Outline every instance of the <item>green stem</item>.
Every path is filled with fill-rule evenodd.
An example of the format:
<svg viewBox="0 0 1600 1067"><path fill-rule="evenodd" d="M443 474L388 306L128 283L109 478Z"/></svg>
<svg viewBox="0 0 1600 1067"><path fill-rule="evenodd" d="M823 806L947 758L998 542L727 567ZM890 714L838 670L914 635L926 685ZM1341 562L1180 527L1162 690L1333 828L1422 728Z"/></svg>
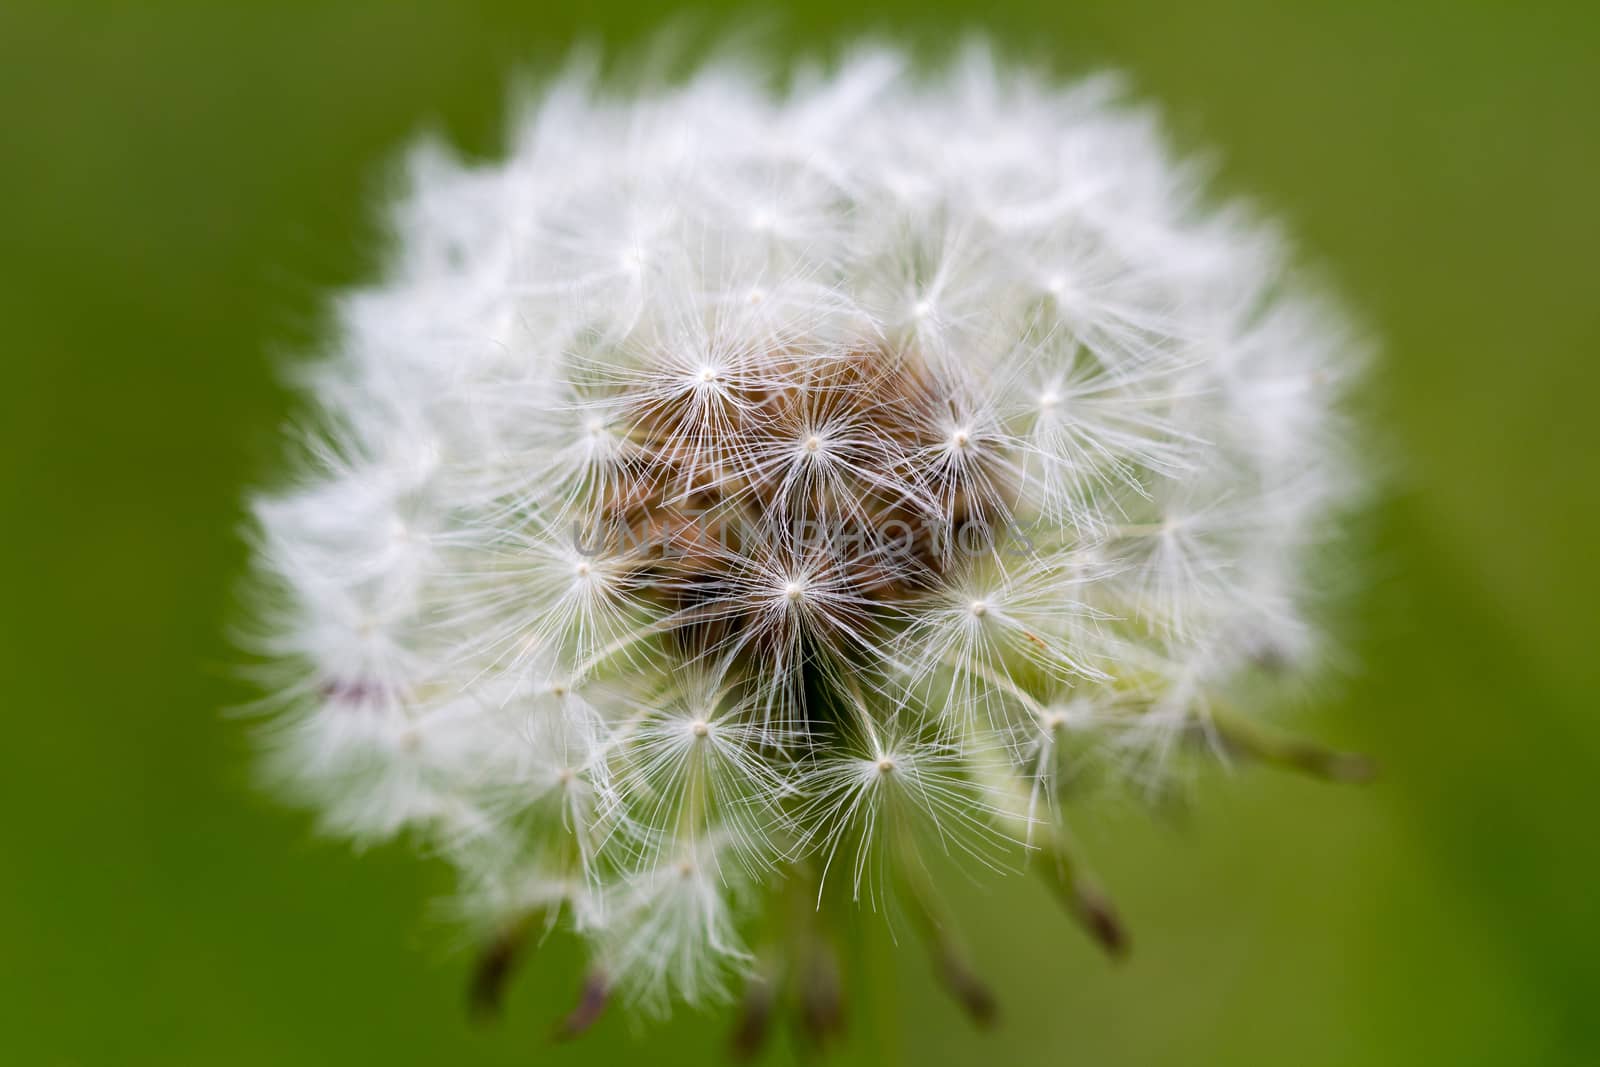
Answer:
<svg viewBox="0 0 1600 1067"><path fill-rule="evenodd" d="M1372 761L1364 755L1339 751L1308 740L1269 730L1248 718L1224 709L1209 712L1209 723L1216 736L1229 748L1263 762L1303 772L1328 781L1358 783L1369 782L1376 776L1376 769Z"/></svg>

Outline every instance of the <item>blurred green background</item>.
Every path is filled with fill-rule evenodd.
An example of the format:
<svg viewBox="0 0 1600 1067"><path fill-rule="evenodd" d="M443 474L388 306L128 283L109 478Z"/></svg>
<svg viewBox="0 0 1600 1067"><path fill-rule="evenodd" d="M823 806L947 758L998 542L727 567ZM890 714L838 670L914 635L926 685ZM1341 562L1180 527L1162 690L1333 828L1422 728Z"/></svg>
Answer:
<svg viewBox="0 0 1600 1067"><path fill-rule="evenodd" d="M1109 966L1027 880L955 889L978 959L1003 996L1003 1028L978 1036L939 994L915 945L893 956L896 1047L913 1064L1590 1064L1600 1062L1600 901L1597 897L1600 451L1600 206L1600 10L1594 4L1141 2L902 2L873 13L833 0L770 13L786 48L872 27L936 42L958 27L980 27L1068 70L1113 63L1168 109L1180 142L1222 150L1224 184L1278 211L1386 341L1374 391L1374 436L1395 470L1349 625L1350 677L1306 717L1307 730L1378 756L1384 780L1362 789L1317 785L1265 769L1208 779L1191 815L1176 825L1121 807L1086 820L1092 852L1136 931L1133 959ZM272 472L288 397L274 368L319 337L327 290L368 277L375 263L371 200L386 160L419 126L434 124L474 154L494 151L508 74L545 65L579 33L637 42L663 13L605 3L571 14L533 3L217 2L82 5L5 0L0 13L0 507L0 693L0 1059L13 1064L716 1063L725 1023L691 1016L639 1031L614 1015L578 1045L551 1048L544 1035L575 994L577 954L557 939L518 982L504 1026L474 1029L459 1010L468 953L429 907L448 884L443 872L393 849L355 858L251 787L248 729L219 711L249 695L231 674L242 489ZM845 1055L867 1061L878 1044L859 1040Z"/></svg>

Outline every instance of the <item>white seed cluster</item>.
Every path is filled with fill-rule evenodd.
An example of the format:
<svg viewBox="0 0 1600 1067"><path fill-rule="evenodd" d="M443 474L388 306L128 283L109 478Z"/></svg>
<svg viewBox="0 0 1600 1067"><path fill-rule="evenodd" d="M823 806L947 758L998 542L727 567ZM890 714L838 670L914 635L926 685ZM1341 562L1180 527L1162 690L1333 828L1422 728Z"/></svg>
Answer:
<svg viewBox="0 0 1600 1067"><path fill-rule="evenodd" d="M1240 207L1207 204L1196 169L1170 158L1151 113L1127 105L1111 78L1059 87L975 50L924 78L891 51L870 50L774 92L732 64L713 63L685 83L617 94L576 68L556 80L522 113L503 161L467 166L430 142L411 154L385 281L342 298L333 352L307 371L320 419L299 478L256 503L266 656L275 666L274 768L338 832L366 842L405 833L459 865L462 911L486 927L558 919L591 939L598 969L654 1004L710 996L751 959L740 926L783 882L859 898L884 891L927 848L997 867L1060 841L1060 793L1085 772L1151 772L1173 739L1212 726L1254 671L1303 661L1314 636L1304 620L1313 554L1353 492L1339 405L1362 355L1333 309L1294 283L1277 237Z"/></svg>

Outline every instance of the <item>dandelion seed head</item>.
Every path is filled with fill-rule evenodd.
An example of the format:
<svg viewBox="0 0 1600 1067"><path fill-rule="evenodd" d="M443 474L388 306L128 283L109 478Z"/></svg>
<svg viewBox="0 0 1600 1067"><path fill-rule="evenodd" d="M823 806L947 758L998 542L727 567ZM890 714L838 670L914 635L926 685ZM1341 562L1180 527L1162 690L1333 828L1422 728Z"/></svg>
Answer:
<svg viewBox="0 0 1600 1067"><path fill-rule="evenodd" d="M391 218L397 252L382 280L341 300L332 352L305 375L317 418L292 479L254 504L272 772L333 831L366 843L404 834L457 865L461 913L486 930L565 922L587 939L597 974L651 1011L716 999L757 962L743 925L775 907L783 881L881 907L933 853L988 873L1024 869L1036 851L1065 848L1068 786L1090 776L1143 785L1166 776L1180 741L1245 752L1261 675L1292 673L1315 660L1318 559L1363 485L1344 408L1364 350L1335 304L1294 272L1283 238L1244 207L1215 201L1114 78L1059 84L975 47L930 73L890 49L863 49L776 92L735 63L711 62L685 81L620 93L578 63L521 108L503 160L467 164L431 141L415 150Z"/></svg>

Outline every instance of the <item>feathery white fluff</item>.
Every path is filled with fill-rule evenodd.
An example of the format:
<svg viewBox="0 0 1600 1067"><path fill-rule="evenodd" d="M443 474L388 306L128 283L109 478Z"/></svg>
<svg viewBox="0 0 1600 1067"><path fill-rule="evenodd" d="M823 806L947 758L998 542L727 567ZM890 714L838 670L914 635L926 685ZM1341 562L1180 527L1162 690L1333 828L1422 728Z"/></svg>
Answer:
<svg viewBox="0 0 1600 1067"><path fill-rule="evenodd" d="M336 348L308 374L324 428L291 486L256 503L265 654L284 669L273 763L336 831L366 841L406 831L462 867L462 909L486 925L562 913L594 941L597 965L651 1004L706 998L750 959L737 923L780 878L835 880L857 898L930 847L990 868L1061 820L1060 793L1085 771L1125 768L1199 722L1263 659L1302 661L1316 645L1306 614L1314 553L1357 487L1339 406L1363 356L1333 305L1296 282L1276 234L1240 207L1208 205L1195 168L1171 157L1150 111L1127 104L1115 79L1058 86L973 48L942 70L919 76L892 50L866 50L775 93L740 68L714 62L686 82L621 94L574 67L522 111L504 160L468 166L431 141L412 152L386 279L341 301Z"/></svg>

